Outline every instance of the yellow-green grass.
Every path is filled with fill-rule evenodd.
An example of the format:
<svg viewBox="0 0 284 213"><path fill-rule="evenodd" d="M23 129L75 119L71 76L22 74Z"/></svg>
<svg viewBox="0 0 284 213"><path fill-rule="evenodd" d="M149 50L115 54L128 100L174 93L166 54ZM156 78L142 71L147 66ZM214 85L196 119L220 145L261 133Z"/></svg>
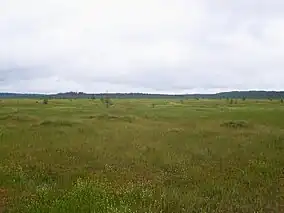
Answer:
<svg viewBox="0 0 284 213"><path fill-rule="evenodd" d="M277 101L238 100L237 104L231 104L225 100L142 100L113 100L114 105L107 109L99 100L50 100L46 106L35 100L5 100L0 101L0 212L47 212L77 213L100 212L122 213L129 212L169 213L174 212L227 212L231 213L252 212L283 212L283 192L284 144L284 105Z"/></svg>

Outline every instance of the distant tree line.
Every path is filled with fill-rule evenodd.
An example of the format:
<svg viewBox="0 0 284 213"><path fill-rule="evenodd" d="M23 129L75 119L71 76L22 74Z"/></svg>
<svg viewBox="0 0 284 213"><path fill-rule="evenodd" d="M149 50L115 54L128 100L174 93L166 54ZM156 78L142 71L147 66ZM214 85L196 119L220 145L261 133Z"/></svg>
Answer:
<svg viewBox="0 0 284 213"><path fill-rule="evenodd" d="M80 99L78 98L87 99L101 99L101 97L108 97L111 99L119 98L122 99L140 99L145 98L150 99L148 98L159 99L217 99L240 99L244 100L249 99L271 99L269 100L278 99L283 99L284 95L284 91L235 91L231 92L225 92L213 94L194 94L172 95L158 94L136 93L107 93L89 94L81 92L71 92L54 94L50 95L36 94L29 94L7 93L0 93L0 98L33 98L40 99L38 98L46 99L44 98L61 99Z"/></svg>

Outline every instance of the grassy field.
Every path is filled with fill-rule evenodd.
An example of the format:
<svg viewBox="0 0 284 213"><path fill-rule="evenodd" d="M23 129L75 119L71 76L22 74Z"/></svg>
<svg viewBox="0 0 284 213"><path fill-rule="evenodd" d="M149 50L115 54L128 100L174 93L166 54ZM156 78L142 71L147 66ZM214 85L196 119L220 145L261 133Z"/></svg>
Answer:
<svg viewBox="0 0 284 213"><path fill-rule="evenodd" d="M134 212L161 213L197 212L206 213L217 212L224 213L283 212L284 174L284 105L277 101L238 100L238 103L229 104L226 100L186 100L182 103L178 100L114 100L114 105L107 109L99 100L50 100L47 105L36 103L36 100L1 100L0 105L0 212L43 213L130 213Z"/></svg>

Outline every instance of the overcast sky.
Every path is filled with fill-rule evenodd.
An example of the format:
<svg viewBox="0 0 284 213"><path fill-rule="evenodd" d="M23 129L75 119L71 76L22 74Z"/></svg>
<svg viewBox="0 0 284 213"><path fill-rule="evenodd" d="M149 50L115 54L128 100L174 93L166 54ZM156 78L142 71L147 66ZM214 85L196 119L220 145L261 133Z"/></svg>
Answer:
<svg viewBox="0 0 284 213"><path fill-rule="evenodd" d="M31 92L50 93L70 91L97 92L140 92L163 93L208 93L232 90L265 89L270 90L284 90L284 0L278 0L93 0L0 0L0 92Z"/></svg>

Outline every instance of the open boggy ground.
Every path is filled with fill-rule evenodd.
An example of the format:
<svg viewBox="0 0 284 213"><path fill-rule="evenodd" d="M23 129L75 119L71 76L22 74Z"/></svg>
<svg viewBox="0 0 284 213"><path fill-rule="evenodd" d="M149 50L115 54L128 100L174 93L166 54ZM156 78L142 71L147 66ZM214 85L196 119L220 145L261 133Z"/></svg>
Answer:
<svg viewBox="0 0 284 213"><path fill-rule="evenodd" d="M240 100L231 104L224 100L113 100L114 105L107 108L98 100L51 100L45 105L32 100L1 100L0 108L0 211L15 212L60 212L64 213L97 212L154 212L233 212L282 212L283 193L284 143L284 105L277 101L267 101Z"/></svg>

